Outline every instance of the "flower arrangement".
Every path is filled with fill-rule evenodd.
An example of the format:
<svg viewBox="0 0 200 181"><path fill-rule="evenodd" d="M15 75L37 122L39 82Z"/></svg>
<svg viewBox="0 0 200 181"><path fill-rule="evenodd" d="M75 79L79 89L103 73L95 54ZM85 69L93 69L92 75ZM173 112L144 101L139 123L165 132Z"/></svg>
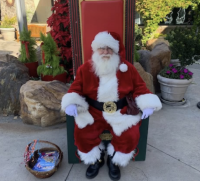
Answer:
<svg viewBox="0 0 200 181"><path fill-rule="evenodd" d="M164 69L161 70L159 74L164 77L166 78L175 79L188 79L188 80L192 78L193 74L193 73L186 68L181 66L176 66L172 64L168 65L170 66L164 68Z"/></svg>
<svg viewBox="0 0 200 181"><path fill-rule="evenodd" d="M0 28L13 28L13 26L17 21L17 20L16 16L10 18L7 16L5 16L3 20L4 21L0 21L1 25L0 24Z"/></svg>

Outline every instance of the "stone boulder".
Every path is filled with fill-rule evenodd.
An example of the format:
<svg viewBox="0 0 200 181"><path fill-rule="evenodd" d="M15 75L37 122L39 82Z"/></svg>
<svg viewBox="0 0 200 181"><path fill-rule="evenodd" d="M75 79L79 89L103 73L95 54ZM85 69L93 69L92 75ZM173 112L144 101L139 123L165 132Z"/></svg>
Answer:
<svg viewBox="0 0 200 181"><path fill-rule="evenodd" d="M143 67L142 67L140 63L136 62L134 62L134 66L137 70L143 80L146 84L147 88L153 93L155 93L154 88L153 82L153 78L151 74L147 72L146 73Z"/></svg>
<svg viewBox="0 0 200 181"><path fill-rule="evenodd" d="M22 119L24 123L36 125L44 127L67 121L66 120L66 116L65 114L61 109L61 100L64 94L66 94L69 88L70 87L61 82L57 81L46 82L44 81L29 81L21 87L20 92L21 113L20 114Z"/></svg>
<svg viewBox="0 0 200 181"><path fill-rule="evenodd" d="M153 50L151 52L150 65L150 69L151 69L149 73L153 76L153 77L155 92L160 92L160 87L159 83L157 79L157 76L162 69L170 64L171 58L171 52L169 48L169 46L164 43L163 43L155 46Z"/></svg>
<svg viewBox="0 0 200 181"><path fill-rule="evenodd" d="M140 57L139 62L142 66L145 71L150 73L151 72L150 61L151 56L151 52L147 50L139 50L138 53Z"/></svg>
<svg viewBox="0 0 200 181"><path fill-rule="evenodd" d="M20 107L19 94L21 86L27 82L29 80L28 69L23 63L19 62L17 58L11 55L7 55L2 52L0 54L0 113L7 114L11 114L18 115L20 110Z"/></svg>
<svg viewBox="0 0 200 181"><path fill-rule="evenodd" d="M162 38L152 39L148 40L146 46L148 50L153 50L156 45L164 43L168 46L169 46L169 44L168 40L165 40L165 39L161 37Z"/></svg>

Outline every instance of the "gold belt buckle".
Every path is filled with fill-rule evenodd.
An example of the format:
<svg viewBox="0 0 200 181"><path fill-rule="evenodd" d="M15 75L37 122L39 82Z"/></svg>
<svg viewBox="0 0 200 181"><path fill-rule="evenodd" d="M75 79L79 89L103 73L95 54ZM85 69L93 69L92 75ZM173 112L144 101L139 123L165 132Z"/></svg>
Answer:
<svg viewBox="0 0 200 181"><path fill-rule="evenodd" d="M108 101L110 102L105 102L103 105L103 110L108 113L113 113L117 111L117 106L114 102Z"/></svg>

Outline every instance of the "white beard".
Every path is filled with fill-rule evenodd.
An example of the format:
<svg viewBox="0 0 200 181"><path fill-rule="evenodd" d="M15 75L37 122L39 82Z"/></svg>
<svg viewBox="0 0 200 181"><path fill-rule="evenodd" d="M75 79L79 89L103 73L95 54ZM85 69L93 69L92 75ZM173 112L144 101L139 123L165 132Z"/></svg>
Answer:
<svg viewBox="0 0 200 181"><path fill-rule="evenodd" d="M96 75L100 77L104 75L106 75L116 73L117 70L120 62L120 58L119 55L115 54L111 55L99 55L99 53L98 52L94 52L92 56L92 61L93 69ZM109 58L104 58L107 57Z"/></svg>

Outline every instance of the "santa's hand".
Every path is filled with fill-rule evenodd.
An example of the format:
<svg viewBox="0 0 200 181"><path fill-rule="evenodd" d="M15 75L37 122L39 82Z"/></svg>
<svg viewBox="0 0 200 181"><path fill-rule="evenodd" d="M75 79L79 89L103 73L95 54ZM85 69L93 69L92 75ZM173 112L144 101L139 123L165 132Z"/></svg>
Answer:
<svg viewBox="0 0 200 181"><path fill-rule="evenodd" d="M153 114L154 110L153 108L146 108L148 109L144 109L143 112L141 119L145 119L151 115Z"/></svg>
<svg viewBox="0 0 200 181"><path fill-rule="evenodd" d="M77 106L73 104L68 106L67 106L65 110L65 113L70 116L75 116L73 117L78 116L77 111Z"/></svg>

